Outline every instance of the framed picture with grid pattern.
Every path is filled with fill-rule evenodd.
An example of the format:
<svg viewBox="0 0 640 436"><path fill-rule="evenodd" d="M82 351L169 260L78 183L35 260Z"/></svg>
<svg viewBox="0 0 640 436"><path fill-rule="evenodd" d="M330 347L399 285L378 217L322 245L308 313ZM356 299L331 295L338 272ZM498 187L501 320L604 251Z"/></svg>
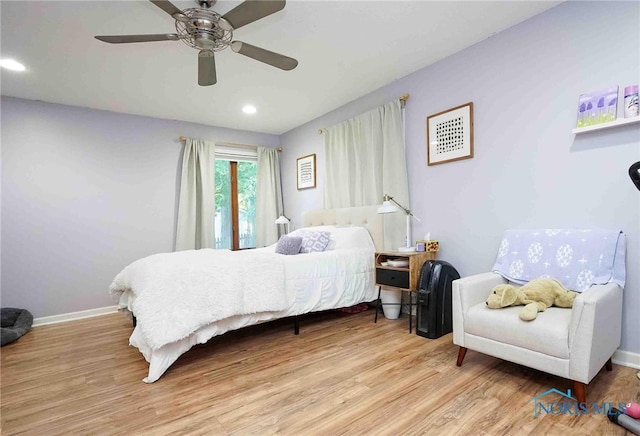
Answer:
<svg viewBox="0 0 640 436"><path fill-rule="evenodd" d="M468 103L446 110L427 117L427 162L429 166L473 157L473 102Z"/></svg>
<svg viewBox="0 0 640 436"><path fill-rule="evenodd" d="M297 189L300 190L312 188L316 187L316 154L312 154L297 159L296 167L297 169Z"/></svg>

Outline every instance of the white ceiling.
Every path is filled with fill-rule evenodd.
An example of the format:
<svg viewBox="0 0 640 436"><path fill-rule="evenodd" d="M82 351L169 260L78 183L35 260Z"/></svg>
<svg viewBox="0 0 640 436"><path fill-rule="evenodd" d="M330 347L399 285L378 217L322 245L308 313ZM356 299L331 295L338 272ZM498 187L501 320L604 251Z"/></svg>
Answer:
<svg viewBox="0 0 640 436"><path fill-rule="evenodd" d="M2 95L245 130L275 134L281 134L529 18L560 3L543 1L314 1L290 0L282 11L234 31L234 38L298 59L300 65L292 71L282 71L227 50L216 53L218 84L208 87L197 86L197 51L178 41L125 44L107 44L94 39L95 35L175 33L174 21L169 15L148 1L1 1L0 5L1 27L1 57L17 59L28 68L23 74L2 69L1 84ZM212 9L223 15L241 2L220 0ZM251 117L242 113L241 108L248 103L255 105L259 112ZM197 7L194 1L173 1L179 9Z"/></svg>

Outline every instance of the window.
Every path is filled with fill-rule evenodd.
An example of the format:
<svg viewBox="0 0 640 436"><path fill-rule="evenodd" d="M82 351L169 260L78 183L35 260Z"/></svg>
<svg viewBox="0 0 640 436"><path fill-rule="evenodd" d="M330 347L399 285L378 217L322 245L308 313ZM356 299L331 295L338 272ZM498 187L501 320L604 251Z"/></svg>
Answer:
<svg viewBox="0 0 640 436"><path fill-rule="evenodd" d="M256 247L255 224L256 212L256 188L257 166L255 149L249 149L220 145L216 145L215 180L216 187L215 192L216 213L215 218L215 248L236 250Z"/></svg>

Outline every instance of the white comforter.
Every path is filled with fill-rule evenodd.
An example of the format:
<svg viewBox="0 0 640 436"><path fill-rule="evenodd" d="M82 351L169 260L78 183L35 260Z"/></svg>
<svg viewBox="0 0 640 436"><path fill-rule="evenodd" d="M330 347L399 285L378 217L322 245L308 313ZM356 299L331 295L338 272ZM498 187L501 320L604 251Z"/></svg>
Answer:
<svg viewBox="0 0 640 436"><path fill-rule="evenodd" d="M202 249L152 255L133 262L117 275L110 287L111 294L117 301L124 292L132 292L135 298L132 307L145 340L149 347L156 349L186 337L207 324L237 315L284 310L293 303L293 294L284 293L284 271L283 256L269 251L259 250L238 251Z"/></svg>
<svg viewBox="0 0 640 436"><path fill-rule="evenodd" d="M153 255L135 262L124 269L114 280L110 289L120 308L130 310L137 317L137 324L130 338L130 344L138 348L150 365L148 375L143 381L149 383L156 381L181 355L197 344L205 343L211 338L229 331L270 320L313 312L350 306L376 299L373 269L374 246L366 229L359 227L340 228L318 227L331 233L330 247L324 252L286 256L275 253L275 245L258 249L233 252L226 250L201 250ZM173 259L180 259L179 265L171 265Z"/></svg>

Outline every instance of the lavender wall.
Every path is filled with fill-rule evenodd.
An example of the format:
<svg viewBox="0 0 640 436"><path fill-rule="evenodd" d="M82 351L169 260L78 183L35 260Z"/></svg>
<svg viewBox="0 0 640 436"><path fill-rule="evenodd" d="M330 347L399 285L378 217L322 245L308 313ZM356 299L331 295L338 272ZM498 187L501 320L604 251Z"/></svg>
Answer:
<svg viewBox="0 0 640 436"><path fill-rule="evenodd" d="M9 98L1 98L2 181L1 226L1 306L26 307L39 317L112 305L106 290L114 275L126 264L142 256L173 249L176 194L182 145L176 139L181 135L269 146L283 145L282 170L285 210L298 226L303 210L322 207L324 182L323 140L317 131L410 92L406 113L407 152L412 210L423 220L414 226L415 236L430 231L441 243L440 257L453 263L464 276L490 269L504 228L513 227L595 227L623 229L628 236L623 343L622 350L640 353L638 308L640 304L640 195L627 176L627 167L640 159L640 127L636 125L575 136L571 134L579 94L612 85L640 83L640 49L636 31L640 28L640 5L636 2L568 2L440 62L393 83L280 137ZM475 111L475 158L431 167L426 166L426 116L473 100ZM318 176L316 189L296 191L295 158L316 152Z"/></svg>
<svg viewBox="0 0 640 436"><path fill-rule="evenodd" d="M575 125L578 95L616 84L622 87L640 82L640 44L637 36L640 25L640 4L636 2L567 2L459 53L413 74L283 135L282 142L287 151L282 157L285 211L299 224L302 211L322 206L324 181L323 139L316 131L356 115L406 93L411 95L406 111L406 135L411 207L422 222L414 225L414 235L422 236L428 231L441 242L440 258L450 261L463 276L490 270L504 230L508 228L547 227L603 228L622 229L627 233L627 284L624 297L622 350L640 353L640 319L637 315L640 298L640 195L626 173L629 166L640 159L640 124L574 136L571 131ZM427 167L426 162L426 116L470 101L474 102L475 150L473 159ZM318 163L318 187L314 190L296 191L295 158L316 152Z"/></svg>
<svg viewBox="0 0 640 436"><path fill-rule="evenodd" d="M115 304L108 295L108 287L115 275L132 260L155 253L173 250L177 193L183 145L177 139L182 135L212 140L270 146L279 146L279 137L200 125L3 97L1 101L2 179L2 233L1 306L26 308L39 317L103 307Z"/></svg>

